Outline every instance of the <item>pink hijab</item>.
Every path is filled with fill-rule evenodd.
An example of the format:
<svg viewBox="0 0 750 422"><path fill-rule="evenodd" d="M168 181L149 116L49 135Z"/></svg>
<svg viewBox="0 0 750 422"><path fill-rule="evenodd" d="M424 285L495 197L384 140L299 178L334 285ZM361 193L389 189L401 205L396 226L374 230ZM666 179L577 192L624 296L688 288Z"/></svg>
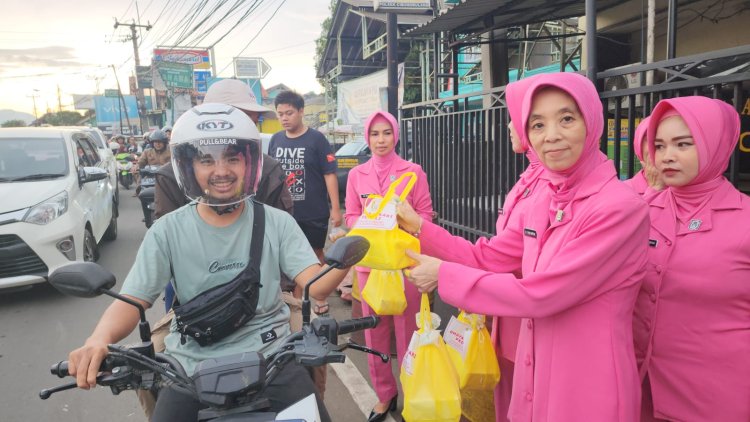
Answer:
<svg viewBox="0 0 750 422"><path fill-rule="evenodd" d="M385 156L379 156L373 153L370 159L372 163L379 182L381 186L389 186L388 175L391 174L391 170L394 163L398 162L400 158L394 149L390 153ZM373 124L380 122L384 122L389 123L393 131L394 139L394 145L397 145L399 141L399 126L396 118L388 112L382 111L375 111L366 120L364 128L364 134L368 147L370 144L370 129Z"/></svg>
<svg viewBox="0 0 750 422"><path fill-rule="evenodd" d="M533 76L508 84L506 87L505 94L507 107L511 122L517 135L521 141L523 150L526 151L526 156L529 161L529 167L533 169L537 168L540 164L538 157L532 148L530 148L525 126L522 117L522 106L524 97L529 87L538 76Z"/></svg>
<svg viewBox="0 0 750 422"><path fill-rule="evenodd" d="M650 115L641 120L636 129L634 136L634 152L637 157L640 161L643 161L643 142L646 138L649 122L651 119Z"/></svg>
<svg viewBox="0 0 750 422"><path fill-rule="evenodd" d="M547 168L545 174L555 188L551 206L561 208L573 199L578 188L587 175L594 171L598 166L607 161L607 157L599 149L599 142L603 132L603 108L596 89L588 79L581 75L574 73L554 73L539 75L530 83L522 104L522 121L524 128L524 139L529 140L525 128L530 115L534 96L539 89L546 87L554 87L570 95L576 103L585 121L586 132L584 148L580 157L574 165L564 171L554 171Z"/></svg>
<svg viewBox="0 0 750 422"><path fill-rule="evenodd" d="M732 106L722 101L701 96L689 96L663 100L659 102L652 113L647 132L650 161L655 164L655 135L661 121L676 114L684 120L690 131L698 151L699 169L698 175L687 185L679 187L669 187L667 194L675 206L676 217L685 223L703 208L715 190L724 183L728 183L723 176L739 139L740 127L740 117Z"/></svg>

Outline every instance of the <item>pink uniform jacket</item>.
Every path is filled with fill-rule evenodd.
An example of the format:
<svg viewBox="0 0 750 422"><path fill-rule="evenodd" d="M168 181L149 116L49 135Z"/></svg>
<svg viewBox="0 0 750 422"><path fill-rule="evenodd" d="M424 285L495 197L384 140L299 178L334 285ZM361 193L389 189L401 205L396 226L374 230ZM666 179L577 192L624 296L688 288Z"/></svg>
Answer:
<svg viewBox="0 0 750 422"><path fill-rule="evenodd" d="M727 104L707 98L684 97L660 102L654 111L649 134L649 147L653 149L653 137L661 115L671 109L676 110L687 123L699 152L699 173L694 184L678 188L670 187L647 197L650 206L651 226L647 272L637 301L634 322L634 336L641 377L649 378L655 418L684 421L750 421L750 198L737 190L721 176L738 141L739 121L737 113ZM708 199L688 202L705 204L693 209L680 220L674 205L696 193Z"/></svg>
<svg viewBox="0 0 750 422"><path fill-rule="evenodd" d="M577 174L557 175L558 184L535 197L517 229L510 227L490 240L482 239L473 245L430 223L423 224L421 237L424 253L431 255L439 248L464 257L463 262L474 262L473 268L444 261L439 270L439 292L443 300L472 312L494 315L523 317L515 364L512 402L509 416L512 421L635 421L639 417L640 389L632 341L632 316L635 299L645 270L648 232L647 208L642 199L617 179L614 167L597 149L603 125L601 103L593 86L579 74L549 74L534 81L524 101L524 122L529 114L533 92L542 85L553 85L569 93L576 101L586 120L586 149L576 165ZM523 279L518 279L511 273L522 265ZM562 215L549 209L553 203L561 205ZM563 202L555 193L568 192Z"/></svg>
<svg viewBox="0 0 750 422"><path fill-rule="evenodd" d="M644 174L644 170L641 170L633 176L633 178L623 181L624 184L632 189L640 195L644 195L652 191L652 190L649 186Z"/></svg>

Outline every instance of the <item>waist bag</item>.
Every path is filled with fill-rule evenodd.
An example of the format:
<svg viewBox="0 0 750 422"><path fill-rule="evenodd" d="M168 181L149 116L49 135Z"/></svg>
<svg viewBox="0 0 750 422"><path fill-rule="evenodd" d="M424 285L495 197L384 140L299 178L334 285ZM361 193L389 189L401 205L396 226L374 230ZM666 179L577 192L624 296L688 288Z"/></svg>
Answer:
<svg viewBox="0 0 750 422"><path fill-rule="evenodd" d="M201 293L183 305L176 302L174 308L175 320L177 329L181 334L181 343L185 344L187 337L192 338L201 346L210 345L230 335L253 318L256 312L261 284L260 263L263 249L264 229L264 209L262 204L252 201L254 208L254 219L249 261L244 270L229 282L216 286Z"/></svg>

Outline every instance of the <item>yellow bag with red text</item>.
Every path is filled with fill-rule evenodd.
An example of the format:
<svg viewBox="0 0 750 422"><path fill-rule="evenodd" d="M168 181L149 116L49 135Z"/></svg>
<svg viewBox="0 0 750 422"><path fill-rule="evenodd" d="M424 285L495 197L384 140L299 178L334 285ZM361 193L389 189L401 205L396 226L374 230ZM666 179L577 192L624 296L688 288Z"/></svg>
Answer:
<svg viewBox="0 0 750 422"><path fill-rule="evenodd" d="M347 235L351 236L356 235L366 238L370 243L370 247L366 255L357 265L381 270L399 270L414 265L415 261L406 255L406 250L411 250L420 253L420 245L418 239L398 227L396 219L396 205L398 201L404 200L416 182L417 175L413 172L406 172L390 185L387 193L383 196L373 194L368 196L362 215ZM407 183L401 194L397 196L395 191L406 179Z"/></svg>
<svg viewBox="0 0 750 422"><path fill-rule="evenodd" d="M422 293L420 314L418 314L419 328L414 334L402 363L400 379L404 393L404 407L402 415L405 420L411 422L454 422L459 421L461 414L461 397L459 387L459 380L450 358L445 344L438 330L433 327L428 295Z"/></svg>
<svg viewBox="0 0 750 422"><path fill-rule="evenodd" d="M404 289L404 280L402 270L382 270L372 269L369 275L366 285L362 292L362 296L365 301L373 310L377 315L401 315L406 308L407 304Z"/></svg>
<svg viewBox="0 0 750 422"><path fill-rule="evenodd" d="M458 318L452 317L445 330L444 337L447 347L448 353L459 376L461 390L493 390L501 376L496 354L492 344L491 337L484 323L485 319L483 315L468 313L462 310Z"/></svg>

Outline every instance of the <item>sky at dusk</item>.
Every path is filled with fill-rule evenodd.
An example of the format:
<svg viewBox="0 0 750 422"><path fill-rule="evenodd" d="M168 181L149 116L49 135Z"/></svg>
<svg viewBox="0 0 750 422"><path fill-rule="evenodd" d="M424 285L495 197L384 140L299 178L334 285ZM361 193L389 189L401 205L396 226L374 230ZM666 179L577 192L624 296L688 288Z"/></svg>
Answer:
<svg viewBox="0 0 750 422"><path fill-rule="evenodd" d="M170 46L179 38L200 41L199 48L214 44L219 77L233 77L232 57L263 57L273 68L262 82L267 87L281 82L302 93L310 91L321 92L314 70L315 39L320 36L320 25L329 14L329 0L121 0L78 0L74 2L43 0L4 0L0 28L0 109L11 109L33 114L32 95L37 95L36 104L39 116L49 109L57 110L59 85L63 109L72 110L72 94L94 94L117 88L111 64L115 66L123 92L128 92L128 77L134 73L133 44L124 38L131 33L128 27L113 28L115 18L124 23L130 23L140 15L140 24L152 23L153 29L141 32L142 41L139 50L142 65L150 65L152 50L157 46ZM183 32L186 27L195 27L198 21L186 22L195 14L199 19L212 15L195 33ZM217 26L201 40L197 37L212 24ZM223 2L224 6L212 14L205 13ZM218 39L236 24L236 28L223 39ZM242 50L257 33L257 38L240 54Z"/></svg>

